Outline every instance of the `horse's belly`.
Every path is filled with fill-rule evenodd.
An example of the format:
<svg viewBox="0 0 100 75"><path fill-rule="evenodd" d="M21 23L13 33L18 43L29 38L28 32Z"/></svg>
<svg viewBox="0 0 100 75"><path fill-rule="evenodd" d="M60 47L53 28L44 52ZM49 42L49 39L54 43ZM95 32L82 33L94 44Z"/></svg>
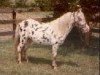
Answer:
<svg viewBox="0 0 100 75"><path fill-rule="evenodd" d="M46 45L51 45L51 40L48 38L36 37L32 37L32 40L34 43Z"/></svg>
<svg viewBox="0 0 100 75"><path fill-rule="evenodd" d="M39 40L34 39L32 40L34 43L46 45L51 45L51 43L43 40Z"/></svg>
<svg viewBox="0 0 100 75"><path fill-rule="evenodd" d="M52 41L51 37L53 36L51 34L52 30L51 32L49 28L47 29L48 28L41 29L43 28L39 29L36 31L34 29L34 34L32 36L30 33L29 37L32 38L33 42L40 44L49 45L51 45L51 41ZM31 32L31 31L30 30L30 32Z"/></svg>

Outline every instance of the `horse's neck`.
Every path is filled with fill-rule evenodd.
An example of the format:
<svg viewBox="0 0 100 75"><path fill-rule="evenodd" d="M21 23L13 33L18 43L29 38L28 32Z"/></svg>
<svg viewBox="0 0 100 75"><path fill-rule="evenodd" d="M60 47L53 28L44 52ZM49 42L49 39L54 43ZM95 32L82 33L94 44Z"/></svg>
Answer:
<svg viewBox="0 0 100 75"><path fill-rule="evenodd" d="M51 24L53 27L56 33L57 34L63 36L69 33L72 28L72 24L73 22L71 14L73 13L70 12L65 14L64 15L57 19L51 22Z"/></svg>

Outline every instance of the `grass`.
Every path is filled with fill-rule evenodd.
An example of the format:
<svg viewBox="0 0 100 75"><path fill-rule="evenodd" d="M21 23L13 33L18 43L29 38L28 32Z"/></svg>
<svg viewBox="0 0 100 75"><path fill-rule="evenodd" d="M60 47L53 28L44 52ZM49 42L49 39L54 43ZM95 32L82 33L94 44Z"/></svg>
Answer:
<svg viewBox="0 0 100 75"><path fill-rule="evenodd" d="M65 47L67 46L61 46L58 51L57 64L58 62L58 71L54 71L51 66L51 47L49 46L33 45L29 48L27 54L28 52L29 62L29 63L24 62L21 64L17 64L17 63L15 59L13 44L13 41L11 40L7 40L9 41L0 41L0 75L99 75L99 53L98 51L100 50L94 49L96 50L90 48L86 49L88 48L76 48L74 44L70 44L72 45Z"/></svg>

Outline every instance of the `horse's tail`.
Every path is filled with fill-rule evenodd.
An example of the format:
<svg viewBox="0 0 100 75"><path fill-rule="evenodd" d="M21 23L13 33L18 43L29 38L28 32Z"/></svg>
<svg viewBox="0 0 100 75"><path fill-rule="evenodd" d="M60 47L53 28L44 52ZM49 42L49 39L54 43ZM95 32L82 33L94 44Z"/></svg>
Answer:
<svg viewBox="0 0 100 75"><path fill-rule="evenodd" d="M15 46L15 53L17 56L17 47L20 41L20 37L19 33L20 29L20 25L17 25L15 32L15 40L14 38Z"/></svg>

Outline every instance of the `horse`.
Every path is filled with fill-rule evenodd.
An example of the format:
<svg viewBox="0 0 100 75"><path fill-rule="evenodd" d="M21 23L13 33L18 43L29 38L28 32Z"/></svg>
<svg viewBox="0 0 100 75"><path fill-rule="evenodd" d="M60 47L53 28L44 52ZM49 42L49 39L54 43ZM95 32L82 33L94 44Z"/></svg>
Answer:
<svg viewBox="0 0 100 75"><path fill-rule="evenodd" d="M29 44L29 40L30 40L34 43L45 45L49 45L52 46L52 65L54 69L57 69L56 59L57 53L58 48L59 50L60 45L62 45L65 40L67 36L74 26L78 27L83 33L89 32L90 29L87 23L85 18L84 13L83 13L81 8L78 8L80 9L76 9L78 10L73 12L68 12L63 15L60 17L52 21L44 23L45 22L41 23L35 20L30 18L31 19L24 20L17 25L15 32L15 47L17 54L17 60L19 64L22 63L22 58L26 58L25 59L28 63L28 58L26 54L26 50L27 50Z"/></svg>

